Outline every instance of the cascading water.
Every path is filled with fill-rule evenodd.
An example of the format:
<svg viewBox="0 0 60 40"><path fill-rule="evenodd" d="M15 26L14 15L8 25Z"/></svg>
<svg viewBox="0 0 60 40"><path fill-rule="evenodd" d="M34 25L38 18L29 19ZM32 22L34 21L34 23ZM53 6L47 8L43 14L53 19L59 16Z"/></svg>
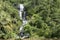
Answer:
<svg viewBox="0 0 60 40"><path fill-rule="evenodd" d="M26 12L24 10L24 6L25 5L21 4L18 6L20 7L19 14L20 18L22 21L23 22L21 26L20 27L20 36L23 37L24 35L24 27L27 23L28 21L26 19Z"/></svg>
<svg viewBox="0 0 60 40"><path fill-rule="evenodd" d="M22 19L22 14L24 10L24 8L23 4L20 4L19 7L19 14L21 21Z"/></svg>
<svg viewBox="0 0 60 40"><path fill-rule="evenodd" d="M27 22L26 17L26 11L25 13L23 4L20 4L20 8L19 13L20 19L21 19L23 23L21 27L20 26L20 31L23 30L24 26Z"/></svg>

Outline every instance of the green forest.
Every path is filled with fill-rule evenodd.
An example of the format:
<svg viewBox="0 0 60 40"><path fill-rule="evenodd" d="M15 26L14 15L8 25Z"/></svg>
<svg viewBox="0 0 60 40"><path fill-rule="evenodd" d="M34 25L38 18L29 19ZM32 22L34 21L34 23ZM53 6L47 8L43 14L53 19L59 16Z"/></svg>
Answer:
<svg viewBox="0 0 60 40"><path fill-rule="evenodd" d="M38 38L42 37L46 38L60 38L60 0L0 0L0 39L7 39L5 40L9 39L14 40L10 38L16 38L16 37L19 33L20 32L19 29L22 24L22 21L19 16L18 7L19 4L24 4L24 5L26 9L27 16L26 17L28 21L29 19L29 21L25 26L24 28L25 32L25 33L29 33L30 34L30 38L33 37L38 36ZM31 38L31 40L32 40L32 39ZM38 40L38 39L37 38L37 40ZM50 39L48 39L48 40L49 40Z"/></svg>

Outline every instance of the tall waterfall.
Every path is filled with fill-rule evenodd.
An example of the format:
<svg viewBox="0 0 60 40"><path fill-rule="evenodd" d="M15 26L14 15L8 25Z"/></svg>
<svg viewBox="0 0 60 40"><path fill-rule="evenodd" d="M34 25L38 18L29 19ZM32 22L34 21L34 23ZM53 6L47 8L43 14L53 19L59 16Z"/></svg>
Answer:
<svg viewBox="0 0 60 40"><path fill-rule="evenodd" d="M24 27L27 23L26 16L26 12L24 10L24 6L25 5L21 4L18 6L20 7L19 14L20 18L22 21L23 22L21 26L20 27L20 33L21 31L20 36L21 36L25 35L23 34L24 32Z"/></svg>

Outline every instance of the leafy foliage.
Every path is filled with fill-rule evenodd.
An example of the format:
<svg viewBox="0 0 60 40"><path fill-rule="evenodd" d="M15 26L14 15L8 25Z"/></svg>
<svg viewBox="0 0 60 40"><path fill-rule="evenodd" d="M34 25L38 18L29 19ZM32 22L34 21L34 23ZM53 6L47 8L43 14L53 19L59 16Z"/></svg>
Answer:
<svg viewBox="0 0 60 40"><path fill-rule="evenodd" d="M10 4L12 3L6 0L2 1L4 0L1 0L0 3L0 38L2 38L6 39L16 37L16 34L20 31L18 30L21 24L21 20L19 19L18 10L17 9L13 7L14 6Z"/></svg>
<svg viewBox="0 0 60 40"><path fill-rule="evenodd" d="M27 6L28 17L29 16L30 20L29 24L26 24L31 26L26 26L25 30L27 30L28 32L29 28L31 28L30 32L33 33L31 35L36 33L36 35L38 35L38 36L44 36L44 37L60 37L60 31L59 30L60 30L60 26L57 26L60 25L60 16L59 15L60 15L60 5L59 4L60 4L60 1L59 0L37 0L37 1L36 0L31 0L32 1L29 6ZM33 30L32 30L32 27L33 27ZM36 29L34 29L35 27ZM34 32L33 30L35 30ZM27 2L28 3L28 2ZM29 28L28 27L29 27Z"/></svg>
<svg viewBox="0 0 60 40"><path fill-rule="evenodd" d="M27 18L29 21L29 23L25 26L24 30L25 28L25 32L27 32L31 34L32 35L38 35L40 38L40 36L49 37L60 37L60 1L58 0L1 0L0 3L0 38L6 38L4 39L9 38L15 37L16 34L18 34L18 29L22 23L22 22L19 17L17 7L18 4L23 3L25 7L25 10L27 14Z"/></svg>

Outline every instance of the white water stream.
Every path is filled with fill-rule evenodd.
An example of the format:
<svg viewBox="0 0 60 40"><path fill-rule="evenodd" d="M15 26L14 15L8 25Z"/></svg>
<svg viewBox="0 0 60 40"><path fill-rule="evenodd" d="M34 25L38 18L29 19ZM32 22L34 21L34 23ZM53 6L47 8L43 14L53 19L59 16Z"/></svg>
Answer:
<svg viewBox="0 0 60 40"><path fill-rule="evenodd" d="M20 36L24 38L27 37L29 37L29 33L25 34L24 33L24 28L25 26L28 22L26 18L26 11L24 11L24 6L25 5L21 4L18 6L20 7L19 14L20 18L22 21L22 25L20 27L20 31L19 29L20 33Z"/></svg>
<svg viewBox="0 0 60 40"><path fill-rule="evenodd" d="M20 28L20 31L22 31L24 27L24 25L28 24L27 23L26 16L26 12L24 10L24 5L22 4L18 5L20 6L19 14L20 18L22 21L23 22Z"/></svg>

